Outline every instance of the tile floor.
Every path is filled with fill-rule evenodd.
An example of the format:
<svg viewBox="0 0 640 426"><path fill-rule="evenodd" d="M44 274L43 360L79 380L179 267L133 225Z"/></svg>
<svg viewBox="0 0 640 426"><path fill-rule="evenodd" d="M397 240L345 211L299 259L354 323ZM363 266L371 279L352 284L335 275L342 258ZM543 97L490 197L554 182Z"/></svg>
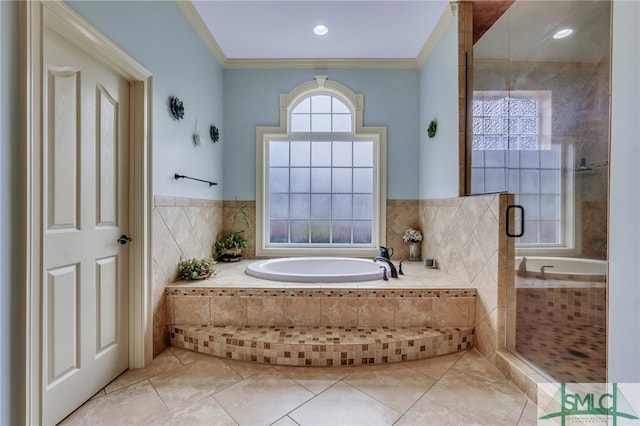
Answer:
<svg viewBox="0 0 640 426"><path fill-rule="evenodd" d="M541 369L553 380L558 382L577 383L606 383L606 329L593 325L569 325L556 321L535 319L517 320L516 350L526 359Z"/></svg>
<svg viewBox="0 0 640 426"><path fill-rule="evenodd" d="M430 359L389 364L351 367L291 367L273 366L216 358L173 347L165 350L145 369L126 371L63 421L62 425L275 425L279 426L292 425L368 425L536 425L536 406L475 349Z"/></svg>

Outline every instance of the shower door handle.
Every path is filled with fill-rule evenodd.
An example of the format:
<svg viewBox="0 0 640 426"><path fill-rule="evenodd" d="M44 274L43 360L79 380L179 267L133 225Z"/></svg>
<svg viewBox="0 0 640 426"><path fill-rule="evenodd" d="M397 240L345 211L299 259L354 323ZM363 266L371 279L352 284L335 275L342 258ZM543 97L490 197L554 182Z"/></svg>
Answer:
<svg viewBox="0 0 640 426"><path fill-rule="evenodd" d="M524 207L520 205L509 205L506 209L506 236L514 238L523 237L525 229L524 222ZM519 233L511 233L510 230L511 226L510 219L510 209L516 209L520 211L520 218L521 228Z"/></svg>

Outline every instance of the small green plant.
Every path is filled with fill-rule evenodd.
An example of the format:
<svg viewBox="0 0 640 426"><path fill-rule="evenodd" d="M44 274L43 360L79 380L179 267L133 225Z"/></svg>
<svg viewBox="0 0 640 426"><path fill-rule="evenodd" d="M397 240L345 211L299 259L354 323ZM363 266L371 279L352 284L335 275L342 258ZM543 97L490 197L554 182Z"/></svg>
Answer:
<svg viewBox="0 0 640 426"><path fill-rule="evenodd" d="M178 266L178 280L193 280L206 278L217 273L213 266L216 264L215 260L211 258L203 258L201 259L194 258L190 259L181 259Z"/></svg>
<svg viewBox="0 0 640 426"><path fill-rule="evenodd" d="M248 241L245 236L243 231L227 231L219 236L219 237L215 244L216 252L217 256L228 254L226 255L239 256L243 250L248 249Z"/></svg>
<svg viewBox="0 0 640 426"><path fill-rule="evenodd" d="M214 246L216 257L225 260L232 258L240 258L243 250L248 249L248 240L245 234L251 223L250 210L246 204L242 204L235 209L232 217L232 221L230 229L224 230L219 234ZM245 229L237 229L236 226L239 221Z"/></svg>

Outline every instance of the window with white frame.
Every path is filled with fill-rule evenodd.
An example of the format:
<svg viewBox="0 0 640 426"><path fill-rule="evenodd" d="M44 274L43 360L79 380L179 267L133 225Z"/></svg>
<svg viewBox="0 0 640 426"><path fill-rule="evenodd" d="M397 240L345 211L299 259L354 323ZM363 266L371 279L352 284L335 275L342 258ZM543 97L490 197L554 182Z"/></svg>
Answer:
<svg viewBox="0 0 640 426"><path fill-rule="evenodd" d="M551 142L551 93L547 91L514 91L510 92L488 91L475 91L472 106L472 153L471 176L472 194L507 191L516 194L516 202L525 208L524 235L517 240L518 247L552 247L565 248L574 246L572 228L567 222L572 215L567 214L572 205L572 192L568 190L562 170L573 157L573 145L564 141Z"/></svg>
<svg viewBox="0 0 640 426"><path fill-rule="evenodd" d="M383 128L363 128L361 124L362 114L356 110L362 103L361 95L354 95L342 85L322 81L323 87L314 87L281 97L281 102L287 102L286 115L278 130L288 130L284 133L268 131L276 129L258 128L258 176L258 212L261 216L261 225L257 231L257 253L262 255L303 254L333 254L372 255L382 242L380 230L384 230L384 186L382 182L384 171L383 162L387 131Z"/></svg>

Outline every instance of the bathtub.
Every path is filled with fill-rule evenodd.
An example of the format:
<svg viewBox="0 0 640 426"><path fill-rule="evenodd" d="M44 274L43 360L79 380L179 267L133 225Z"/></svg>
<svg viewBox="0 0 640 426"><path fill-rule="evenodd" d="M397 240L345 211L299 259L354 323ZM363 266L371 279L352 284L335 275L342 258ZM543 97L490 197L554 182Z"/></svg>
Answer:
<svg viewBox="0 0 640 426"><path fill-rule="evenodd" d="M280 258L257 261L249 264L245 270L246 274L259 278L278 281L315 283L327 283L350 282L379 280L383 278L382 267L386 268L388 277L390 273L388 265L368 259L332 257L300 257L296 258Z"/></svg>
<svg viewBox="0 0 640 426"><path fill-rule="evenodd" d="M607 271L607 261L602 260L561 257L546 257L526 256L526 269L528 278L540 278L540 271L542 266L552 266L545 269L544 274L547 279L598 282L605 282ZM523 257L517 255L515 265L516 271L518 271Z"/></svg>

